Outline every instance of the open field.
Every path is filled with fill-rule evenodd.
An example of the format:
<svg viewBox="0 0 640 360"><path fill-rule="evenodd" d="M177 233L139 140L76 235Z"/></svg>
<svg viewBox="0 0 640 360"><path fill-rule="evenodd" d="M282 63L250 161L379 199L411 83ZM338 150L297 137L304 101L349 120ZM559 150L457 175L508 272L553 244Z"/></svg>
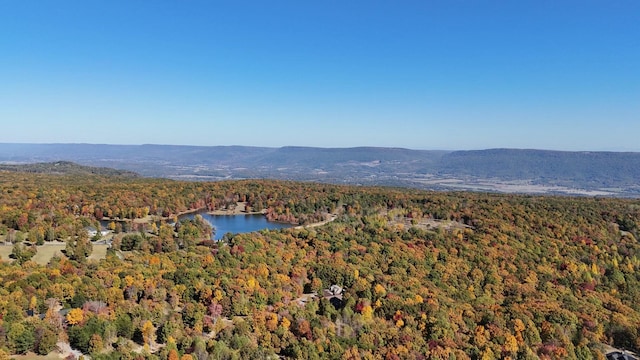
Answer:
<svg viewBox="0 0 640 360"><path fill-rule="evenodd" d="M31 260L35 262L40 265L45 265L56 255L61 256L63 255L62 251L66 248L66 244L62 243L50 243L37 247L37 252Z"/></svg>
<svg viewBox="0 0 640 360"><path fill-rule="evenodd" d="M98 260L105 259L109 245L103 244L94 244L92 254L87 258L90 260Z"/></svg>
<svg viewBox="0 0 640 360"><path fill-rule="evenodd" d="M37 252L31 260L40 265L46 265L55 255L63 256L63 251L67 245L63 243L47 243L44 245L37 247ZM106 258L106 255L109 245L105 244L93 244L93 253L87 258L90 260L100 260ZM4 261L14 261L10 257L13 247L12 245L0 245L0 258Z"/></svg>
<svg viewBox="0 0 640 360"><path fill-rule="evenodd" d="M63 358L59 352L57 351L53 351L47 355L43 355L45 356L34 354L36 353L28 352L27 354L21 355L11 355L11 359L20 360L59 360Z"/></svg>
<svg viewBox="0 0 640 360"><path fill-rule="evenodd" d="M8 261L14 261L8 257L12 252L13 247L9 245L0 245L0 259L4 261L10 260Z"/></svg>

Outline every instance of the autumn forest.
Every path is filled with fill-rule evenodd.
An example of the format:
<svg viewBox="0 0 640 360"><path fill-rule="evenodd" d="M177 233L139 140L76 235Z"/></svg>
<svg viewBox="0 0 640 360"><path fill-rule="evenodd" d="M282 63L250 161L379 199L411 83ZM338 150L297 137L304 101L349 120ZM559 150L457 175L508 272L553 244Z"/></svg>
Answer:
<svg viewBox="0 0 640 360"><path fill-rule="evenodd" d="M0 242L5 250L0 261L0 359L23 354L48 355L64 343L91 359L170 359L174 360L298 358L309 359L604 359L603 346L640 351L640 253L639 233L640 201L627 199L486 194L466 192L429 192L419 190L260 180L213 182L188 182L109 175L77 175L0 172ZM269 220L296 224L293 228L242 234L226 234L219 242L211 239L212 226L198 216L190 220L178 216L189 211L229 209L240 202L250 211L264 213ZM62 249L45 257L47 250Z"/></svg>

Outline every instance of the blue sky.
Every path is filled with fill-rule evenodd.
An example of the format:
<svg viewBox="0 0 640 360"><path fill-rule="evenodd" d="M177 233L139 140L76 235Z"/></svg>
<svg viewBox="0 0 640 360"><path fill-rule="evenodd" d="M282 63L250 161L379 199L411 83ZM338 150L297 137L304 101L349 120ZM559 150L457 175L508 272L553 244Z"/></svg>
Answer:
<svg viewBox="0 0 640 360"><path fill-rule="evenodd" d="M359 146L386 146L426 149L536 148L570 150L640 150L640 1L618 1L426 1L130 1L0 0L0 142L221 145L354 147Z"/></svg>

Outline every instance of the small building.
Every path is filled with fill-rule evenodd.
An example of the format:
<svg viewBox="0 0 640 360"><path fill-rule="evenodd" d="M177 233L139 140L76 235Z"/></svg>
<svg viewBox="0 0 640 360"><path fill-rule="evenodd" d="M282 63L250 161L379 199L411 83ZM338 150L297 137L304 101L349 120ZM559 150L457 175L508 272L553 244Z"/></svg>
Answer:
<svg viewBox="0 0 640 360"><path fill-rule="evenodd" d="M336 297L340 299L342 299L343 292L343 288L337 285L330 285L332 286L328 289L324 289L323 292L323 296L327 298Z"/></svg>
<svg viewBox="0 0 640 360"><path fill-rule="evenodd" d="M638 358L629 354L625 352L618 351L614 351L607 354L606 355L606 359L609 360L638 360Z"/></svg>
<svg viewBox="0 0 640 360"><path fill-rule="evenodd" d="M99 233L98 231L96 228L92 227L86 227L85 230L86 230L89 237L94 237L100 233L100 234L102 237L107 235L111 232L108 230L102 230Z"/></svg>
<svg viewBox="0 0 640 360"><path fill-rule="evenodd" d="M330 289L323 289L323 297L329 301L336 309L340 309L344 306L343 297L343 293L344 289L337 285L331 285Z"/></svg>

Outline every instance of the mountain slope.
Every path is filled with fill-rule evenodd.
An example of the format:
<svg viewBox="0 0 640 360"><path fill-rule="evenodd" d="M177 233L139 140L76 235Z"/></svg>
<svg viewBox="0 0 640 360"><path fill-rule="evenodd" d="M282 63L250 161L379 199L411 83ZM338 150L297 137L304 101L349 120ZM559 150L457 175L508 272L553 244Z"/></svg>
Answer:
<svg viewBox="0 0 640 360"><path fill-rule="evenodd" d="M0 164L0 171L37 173L43 174L64 175L98 175L111 176L134 177L139 177L139 175L133 172L102 167L96 167L79 165L72 162L64 161L57 161L59 162L45 163L37 163L16 165Z"/></svg>
<svg viewBox="0 0 640 360"><path fill-rule="evenodd" d="M79 164L133 171L144 176L208 180L262 178L314 181L355 184L405 186L441 190L451 189L532 193L556 193L617 196L640 196L640 153L624 152L572 152L541 150L497 149L470 151L434 151L372 147L338 148L290 147L275 148L238 146L113 145L85 144L0 144L0 163L22 163L72 161Z"/></svg>
<svg viewBox="0 0 640 360"><path fill-rule="evenodd" d="M495 177L505 179L534 179L538 181L566 181L571 180L596 186L618 184L634 184L640 177L640 153L590 152L570 152L535 150L503 149L492 149L477 151L457 151L443 156L438 166L439 171L459 175L466 175L478 177Z"/></svg>

